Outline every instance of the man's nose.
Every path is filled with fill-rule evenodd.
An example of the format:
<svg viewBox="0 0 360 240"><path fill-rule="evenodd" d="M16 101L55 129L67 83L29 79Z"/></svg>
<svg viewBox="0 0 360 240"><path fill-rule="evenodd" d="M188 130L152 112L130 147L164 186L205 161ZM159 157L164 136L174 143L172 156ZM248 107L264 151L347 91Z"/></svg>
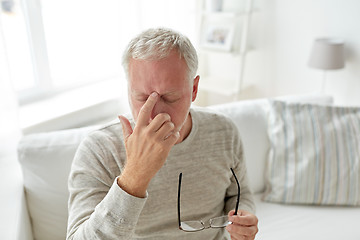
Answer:
<svg viewBox="0 0 360 240"><path fill-rule="evenodd" d="M151 119L154 119L159 113L163 113L164 111L161 100L158 100L153 108L151 115Z"/></svg>

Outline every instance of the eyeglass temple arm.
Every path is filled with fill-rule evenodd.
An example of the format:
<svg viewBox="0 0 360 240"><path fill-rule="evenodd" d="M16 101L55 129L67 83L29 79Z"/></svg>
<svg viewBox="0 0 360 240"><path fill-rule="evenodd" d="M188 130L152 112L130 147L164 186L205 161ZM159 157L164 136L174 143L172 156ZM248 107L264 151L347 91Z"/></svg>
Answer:
<svg viewBox="0 0 360 240"><path fill-rule="evenodd" d="M181 187L182 173L180 173L179 176L178 191L178 202L177 207L178 205L178 221L179 227L181 230L181 226L180 211L180 195Z"/></svg>
<svg viewBox="0 0 360 240"><path fill-rule="evenodd" d="M235 173L233 169L231 168L230 168L235 179L237 184L238 190L237 200L235 208L235 212L234 215L237 215L238 209L240 198L240 185L237 178Z"/></svg>

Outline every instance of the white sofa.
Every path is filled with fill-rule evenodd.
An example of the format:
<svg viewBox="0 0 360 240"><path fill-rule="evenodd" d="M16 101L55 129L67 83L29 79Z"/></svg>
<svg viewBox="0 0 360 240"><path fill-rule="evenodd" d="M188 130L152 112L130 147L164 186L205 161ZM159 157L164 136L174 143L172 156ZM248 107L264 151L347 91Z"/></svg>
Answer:
<svg viewBox="0 0 360 240"><path fill-rule="evenodd" d="M297 205L286 205L270 203L261 201L261 196L265 188L265 164L270 145L267 135L267 119L265 105L268 99L259 99L235 102L210 107L232 117L239 130L243 141L251 187L255 195L257 214L259 221L259 232L256 239L275 240L325 239L330 240L341 239L354 240L360 240L360 208L352 207L340 207ZM65 239L67 219L67 179L73 157L78 144L88 132L96 128L96 126L45 133L25 136L19 143L18 154L23 173L26 205L19 223L19 230L18 239L31 239L48 240ZM317 95L308 95L304 96L291 96L279 98L288 101L298 101L325 104L332 104L333 100L331 96Z"/></svg>

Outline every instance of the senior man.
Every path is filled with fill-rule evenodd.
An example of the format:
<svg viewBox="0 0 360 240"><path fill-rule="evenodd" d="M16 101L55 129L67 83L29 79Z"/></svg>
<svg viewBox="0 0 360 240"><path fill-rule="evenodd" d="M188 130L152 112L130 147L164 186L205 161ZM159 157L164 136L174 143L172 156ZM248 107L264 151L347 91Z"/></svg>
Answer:
<svg viewBox="0 0 360 240"><path fill-rule="evenodd" d="M120 122L110 124L89 134L80 145L75 156L69 178L69 213L67 239L231 239L254 239L257 232L257 219L254 213L254 205L248 183L246 169L241 141L235 126L227 117L205 109L191 108L191 103L196 99L200 77L196 75L198 63L196 51L188 38L179 33L169 29L150 29L141 33L130 42L123 56L123 65L128 81L128 90L129 102L132 114L128 116L119 116Z"/></svg>

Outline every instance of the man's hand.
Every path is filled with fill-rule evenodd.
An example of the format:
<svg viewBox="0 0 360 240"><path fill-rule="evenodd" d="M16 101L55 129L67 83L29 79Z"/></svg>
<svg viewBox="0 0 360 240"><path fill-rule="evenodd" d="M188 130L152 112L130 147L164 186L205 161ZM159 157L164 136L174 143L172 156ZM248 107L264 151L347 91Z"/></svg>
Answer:
<svg viewBox="0 0 360 240"><path fill-rule="evenodd" d="M139 197L144 197L146 192L147 187L150 181L163 165L172 147L177 141L180 135L178 131L175 132L174 124L171 122L170 115L163 113L158 114L155 118L151 120L151 114L155 105L158 100L158 94L153 92L142 107L138 115L135 128L132 130L129 120L122 116L119 116L122 126L127 158L125 167L122 173L118 179L118 185L124 190L130 194Z"/></svg>
<svg viewBox="0 0 360 240"><path fill-rule="evenodd" d="M237 214L239 215L234 215L235 210L233 210L228 213L229 219L232 223L226 227L227 230L230 234L232 240L253 240L258 231L258 220L256 216L248 212L243 210L239 210Z"/></svg>

